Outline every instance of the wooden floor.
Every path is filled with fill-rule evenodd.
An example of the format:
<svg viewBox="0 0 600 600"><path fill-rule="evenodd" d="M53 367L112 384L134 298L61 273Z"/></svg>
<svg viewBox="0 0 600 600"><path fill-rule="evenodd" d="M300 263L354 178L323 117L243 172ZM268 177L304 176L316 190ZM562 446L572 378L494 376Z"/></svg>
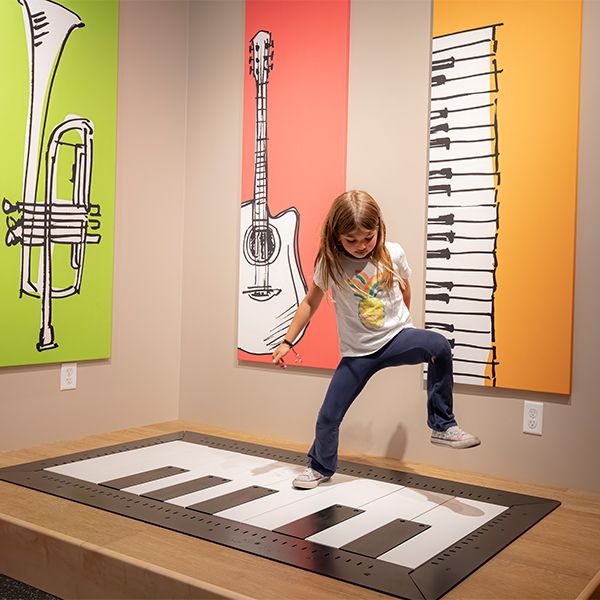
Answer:
<svg viewBox="0 0 600 600"><path fill-rule="evenodd" d="M387 596L292 567L34 491L0 482L0 572L63 598L176 598L337 599L373 599ZM446 595L447 600L522 599L574 599L584 592L587 598L597 598L596 586L592 582L600 569L600 495L573 490L529 485L386 459L376 459L354 455L343 457L359 462L559 500L562 505ZM42 459L182 430L196 431L300 451L306 448L276 440L240 435L183 421L142 427L24 450L0 454L0 467Z"/></svg>

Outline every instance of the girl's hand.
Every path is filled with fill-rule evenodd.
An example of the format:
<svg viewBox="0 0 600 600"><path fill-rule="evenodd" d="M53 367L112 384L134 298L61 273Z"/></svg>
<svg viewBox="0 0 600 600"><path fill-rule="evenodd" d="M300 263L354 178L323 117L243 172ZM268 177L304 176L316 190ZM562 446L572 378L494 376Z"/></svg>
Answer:
<svg viewBox="0 0 600 600"><path fill-rule="evenodd" d="M273 363L277 365L283 369L288 368L284 361L283 358L287 355L290 350L290 346L285 343L281 343L276 349L272 355L272 359Z"/></svg>

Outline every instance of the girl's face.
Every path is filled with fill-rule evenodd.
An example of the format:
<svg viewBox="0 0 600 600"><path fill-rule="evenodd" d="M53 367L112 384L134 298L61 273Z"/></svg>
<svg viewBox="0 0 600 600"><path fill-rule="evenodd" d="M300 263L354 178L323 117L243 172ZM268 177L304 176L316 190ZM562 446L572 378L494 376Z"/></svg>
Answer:
<svg viewBox="0 0 600 600"><path fill-rule="evenodd" d="M365 230L361 228L357 228L343 235L340 235L340 242L347 253L356 258L366 258L373 250L377 243L377 230Z"/></svg>

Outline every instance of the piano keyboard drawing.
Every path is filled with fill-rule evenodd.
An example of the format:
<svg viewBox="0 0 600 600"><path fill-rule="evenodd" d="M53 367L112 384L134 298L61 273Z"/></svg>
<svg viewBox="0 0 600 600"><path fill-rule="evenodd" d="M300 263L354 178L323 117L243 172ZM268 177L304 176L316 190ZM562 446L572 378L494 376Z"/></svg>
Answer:
<svg viewBox="0 0 600 600"><path fill-rule="evenodd" d="M305 467L305 454L191 432L176 433L1 469L0 479L149 523L402 598L413 599L437 599L558 506L556 501L343 461L333 479L312 490L294 490L290 482Z"/></svg>
<svg viewBox="0 0 600 600"><path fill-rule="evenodd" d="M433 38L430 136L425 327L441 332L449 341L453 349L455 382L495 386L497 361L494 326L494 296L496 288L496 244L499 226L499 208L498 195L500 180L497 108L498 102L500 68L496 61L498 24Z"/></svg>

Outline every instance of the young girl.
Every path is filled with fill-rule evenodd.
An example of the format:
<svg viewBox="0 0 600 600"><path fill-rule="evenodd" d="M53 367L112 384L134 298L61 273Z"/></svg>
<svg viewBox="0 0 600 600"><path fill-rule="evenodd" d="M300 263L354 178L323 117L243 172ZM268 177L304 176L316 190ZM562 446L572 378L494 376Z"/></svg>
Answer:
<svg viewBox="0 0 600 600"><path fill-rule="evenodd" d="M368 193L360 191L349 191L338 197L332 205L323 225L319 250L315 264L314 279L306 296L299 306L283 341L272 355L274 363L285 369L284 358L319 306L326 292L330 287L335 308L342 359L335 371L317 418L315 439L308 453L309 467L293 481L294 487L310 489L329 479L336 472L339 428L345 414L368 380L379 370L386 367L427 362L428 426L432 429L431 442L464 449L480 444L480 439L459 429L452 411L452 359L450 345L444 336L431 330L417 329L412 325L409 311L411 291L408 279L411 273L404 251L397 243L386 242L386 230L379 206Z"/></svg>

